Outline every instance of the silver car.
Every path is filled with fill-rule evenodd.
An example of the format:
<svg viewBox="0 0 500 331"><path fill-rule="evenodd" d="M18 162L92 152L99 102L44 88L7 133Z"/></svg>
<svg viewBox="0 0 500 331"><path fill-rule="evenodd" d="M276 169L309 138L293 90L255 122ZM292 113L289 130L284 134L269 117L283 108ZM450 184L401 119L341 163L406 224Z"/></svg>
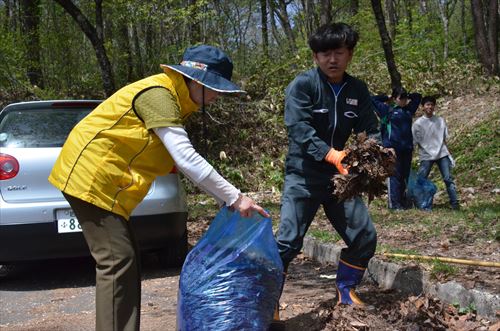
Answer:
<svg viewBox="0 0 500 331"><path fill-rule="evenodd" d="M77 220L60 191L51 185L47 179L55 161L71 129L101 102L96 100L73 101L44 101L24 102L11 104L0 111L0 275L8 272L15 263L24 261L85 256L90 254ZM181 266L187 252L187 213L186 196L175 170L169 174L156 179L145 198L132 214L131 222L143 251L158 250L161 263L168 267Z"/></svg>

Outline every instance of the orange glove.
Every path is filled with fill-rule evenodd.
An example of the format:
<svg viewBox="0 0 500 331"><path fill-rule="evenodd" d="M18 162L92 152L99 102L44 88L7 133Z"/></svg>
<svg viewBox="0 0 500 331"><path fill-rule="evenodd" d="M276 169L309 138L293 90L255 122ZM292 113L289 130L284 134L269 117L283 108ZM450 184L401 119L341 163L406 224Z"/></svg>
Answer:
<svg viewBox="0 0 500 331"><path fill-rule="evenodd" d="M325 157L325 161L335 166L339 172L339 173L343 175L347 175L348 171L342 166L341 162L347 154L345 151L338 151L332 148L330 150Z"/></svg>

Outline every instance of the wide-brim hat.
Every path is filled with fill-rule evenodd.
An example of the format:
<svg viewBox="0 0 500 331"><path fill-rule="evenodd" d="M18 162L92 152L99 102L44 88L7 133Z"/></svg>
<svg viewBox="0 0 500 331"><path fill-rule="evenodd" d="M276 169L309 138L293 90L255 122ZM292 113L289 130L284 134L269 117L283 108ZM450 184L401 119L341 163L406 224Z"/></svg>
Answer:
<svg viewBox="0 0 500 331"><path fill-rule="evenodd" d="M233 67L232 61L225 53L216 47L206 45L192 46L184 51L182 62L177 65L167 65L163 64L159 65L167 72L167 70L173 70L215 91L223 93L245 93L245 91L240 89L237 85L231 82Z"/></svg>

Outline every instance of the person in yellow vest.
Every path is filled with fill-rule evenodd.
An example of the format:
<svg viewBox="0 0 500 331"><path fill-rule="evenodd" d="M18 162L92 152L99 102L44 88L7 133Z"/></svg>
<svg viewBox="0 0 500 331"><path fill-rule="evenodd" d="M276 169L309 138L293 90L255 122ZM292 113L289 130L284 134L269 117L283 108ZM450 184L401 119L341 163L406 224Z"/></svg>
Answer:
<svg viewBox="0 0 500 331"><path fill-rule="evenodd" d="M268 218L267 212L223 178L193 147L183 126L185 119L200 108L213 102L222 93L244 93L231 80L233 64L227 55L216 47L203 45L188 48L184 53L182 62L178 65L161 65L164 72L135 82L122 88L102 103L73 128L49 176L49 181L62 192L76 214L96 265L96 330L139 330L141 286L140 279L139 250L128 220L133 209L142 201L156 177L170 172L174 165L199 187L212 195L218 200L240 212L244 217L256 212Z"/></svg>

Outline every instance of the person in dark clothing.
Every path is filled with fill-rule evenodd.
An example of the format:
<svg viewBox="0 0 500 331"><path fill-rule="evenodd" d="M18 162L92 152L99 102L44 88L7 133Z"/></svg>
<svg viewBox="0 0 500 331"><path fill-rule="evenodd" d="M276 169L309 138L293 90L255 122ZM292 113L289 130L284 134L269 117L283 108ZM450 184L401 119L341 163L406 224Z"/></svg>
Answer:
<svg viewBox="0 0 500 331"><path fill-rule="evenodd" d="M352 58L354 49L358 40L358 34L349 25L342 23L322 25L308 40L317 67L298 75L287 87L285 99L285 124L287 128L289 145L285 165L285 175L281 206L281 217L277 237L278 248L286 271L289 264L301 250L304 237L320 206L322 206L328 219L347 245L341 253L336 279L338 303L364 305L352 290L360 283L369 261L375 253L377 236L366 206L360 197L345 201L338 201L332 193L331 179L336 173L347 174L348 170L340 164L346 153L343 149L351 134L365 132L371 137L379 138L378 123L366 84L345 72ZM279 322L278 306L275 312L275 320L272 325L273 329Z"/></svg>
<svg viewBox="0 0 500 331"><path fill-rule="evenodd" d="M412 128L412 119L419 106L422 96L418 93L414 93L408 94L404 88L395 88L392 92L391 98L385 95L372 96L372 100L374 104L381 123L381 131L383 146L387 148L393 148L396 154L396 159L395 174L389 178L388 189L388 205L390 209L398 210L407 208L405 193L410 172L413 148Z"/></svg>

